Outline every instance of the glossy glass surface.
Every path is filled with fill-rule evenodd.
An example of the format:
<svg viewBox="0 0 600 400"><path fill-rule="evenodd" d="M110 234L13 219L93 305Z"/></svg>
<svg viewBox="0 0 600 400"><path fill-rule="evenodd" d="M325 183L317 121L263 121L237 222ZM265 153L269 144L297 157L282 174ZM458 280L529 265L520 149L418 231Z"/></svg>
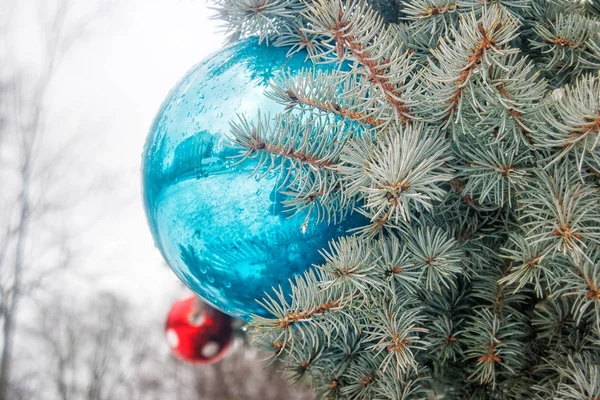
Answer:
<svg viewBox="0 0 600 400"><path fill-rule="evenodd" d="M270 78L288 68L293 72L310 65L304 52L286 59L286 49L259 45L255 39L248 39L229 46L193 68L169 94L158 113L150 131L143 154L142 176L144 201L148 220L156 245L171 268L192 291L221 310L233 316L249 320L252 313L264 315L266 311L255 301L279 285L289 291L288 279L322 260L318 250L327 246L327 242L346 231L347 225L333 226L311 222L305 233L300 228L305 216L301 215L291 218L282 208L282 196L276 191L277 181L272 175L258 180L249 175L256 165L252 159L236 166L230 157L239 151L228 146L229 121L238 113L245 113L248 118L256 118L257 110L275 113L283 110L283 106L265 97L263 93Z"/></svg>

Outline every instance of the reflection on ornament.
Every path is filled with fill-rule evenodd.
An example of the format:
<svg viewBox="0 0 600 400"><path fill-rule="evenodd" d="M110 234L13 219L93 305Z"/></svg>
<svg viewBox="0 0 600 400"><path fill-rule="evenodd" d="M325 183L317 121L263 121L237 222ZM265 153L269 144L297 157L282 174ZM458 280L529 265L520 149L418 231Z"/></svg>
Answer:
<svg viewBox="0 0 600 400"><path fill-rule="evenodd" d="M328 241L346 232L349 223L334 226L315 222L316 216L309 219L308 230L301 229L305 214L292 217L283 207L276 177L268 175L259 180L251 176L256 160L248 160L241 164L235 164L231 157L239 151L228 146L229 121L242 112L249 118L255 118L259 109L264 113L283 112L283 106L264 96L264 91L270 79L288 68L293 73L312 65L303 52L287 58L286 49L259 45L255 39L246 39L226 48L194 67L171 92L160 109L150 131L144 151L142 171L144 198L149 225L157 246L173 271L195 293L221 310L233 316L249 320L251 314L266 315L266 311L256 302L274 287L281 286L284 291L289 291L288 279L306 270L314 263L323 262L318 250L327 246Z"/></svg>
<svg viewBox="0 0 600 400"><path fill-rule="evenodd" d="M189 362L201 364L209 364L220 360L226 353L231 343L233 330L232 323L232 318L202 302L196 296L192 296L175 302L170 311L165 326L166 340L172 351L179 358Z"/></svg>

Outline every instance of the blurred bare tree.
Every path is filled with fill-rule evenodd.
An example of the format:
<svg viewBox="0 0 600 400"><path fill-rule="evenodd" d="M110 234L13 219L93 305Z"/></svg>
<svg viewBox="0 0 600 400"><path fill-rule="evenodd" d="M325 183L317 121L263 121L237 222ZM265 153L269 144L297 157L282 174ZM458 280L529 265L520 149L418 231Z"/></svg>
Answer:
<svg viewBox="0 0 600 400"><path fill-rule="evenodd" d="M48 374L48 381L40 383L42 387L37 388L38 398L69 400L91 400L136 399L143 390L138 388L138 374L146 365L156 359L145 338L136 336L148 332L139 325L132 314L132 308L125 299L113 294L104 292L95 294L85 301L74 301L64 294L55 294L38 310L39 314L36 319L40 322L37 327L29 330L28 334L39 346L45 356L38 359L37 374ZM153 367L161 370L159 363L154 363Z"/></svg>
<svg viewBox="0 0 600 400"><path fill-rule="evenodd" d="M62 400L79 399L101 400L114 398L112 391L116 388L122 388L123 382L119 375L114 374L114 366L120 364L121 355L116 346L128 342L128 330L124 320L123 310L128 310L123 300L111 295L101 294L84 307L76 302L66 300L65 296L59 294L50 299L38 312L39 325L28 333L41 347L48 358L38 360L45 367L37 372L48 371L49 377L49 386L43 391L54 398Z"/></svg>
<svg viewBox="0 0 600 400"><path fill-rule="evenodd" d="M313 398L312 391L300 384L290 387L289 382L282 379L278 370L272 366L268 367L260 361L266 359L266 355L253 348L239 344L222 362L202 368L196 368L194 376L195 400L206 400L210 399L219 400L247 399L252 400L278 400L282 399L291 400L309 400Z"/></svg>
<svg viewBox="0 0 600 400"><path fill-rule="evenodd" d="M34 395L37 400L165 400L312 400L312 391L300 386L290 388L274 369L266 368L259 361L264 355L242 344L242 340L238 339L226 357L218 363L207 366L193 366L177 360L169 353L163 333L162 321L140 317L134 308L124 297L109 293L95 293L85 301L77 301L62 293L47 298L35 318L40 323L27 333L38 346L38 352L43 355L36 359L36 370L29 371L33 374L43 374L48 375L36 387L20 391L27 399Z"/></svg>
<svg viewBox="0 0 600 400"><path fill-rule="evenodd" d="M55 400L234 400L275 400L279 399L302 400L313 398L310 392L299 387L290 388L272 369L264 369L259 360L262 355L238 342L223 360L212 366L189 366L170 356L162 330L162 322L143 315L121 296L104 292L84 294L65 285L65 269L76 275L72 233L61 212L73 205L74 199L64 193L72 184L63 174L74 150L53 135L47 123L52 107L48 94L61 88L52 85L62 60L77 43L82 43L94 21L110 9L111 0L0 0L0 154L0 400ZM20 38L24 35L33 43L23 51ZM28 21L25 29L20 25L24 18Z"/></svg>
<svg viewBox="0 0 600 400"><path fill-rule="evenodd" d="M51 271L64 266L69 256L68 242L63 239L60 231L42 232L43 221L49 222L46 217L70 199L48 196L49 186L55 183L59 173L55 168L58 157L46 157L43 143L51 142L50 138L45 137L44 120L47 107L47 93L62 59L72 46L84 36L89 22L106 10L106 2L100 1L88 12L73 17L72 12L76 2L72 0L41 0L19 2L0 0L4 15L1 21L0 81L0 179L2 190L0 224L3 228L0 232L0 321L2 332L2 349L0 353L0 400L7 400L12 363L12 354L20 304L23 298L40 286L43 280ZM33 59L26 63L17 56L20 43L17 38L24 33L19 31L18 19L24 11L35 15L35 25L28 28L27 34L37 35L34 46L29 49Z"/></svg>

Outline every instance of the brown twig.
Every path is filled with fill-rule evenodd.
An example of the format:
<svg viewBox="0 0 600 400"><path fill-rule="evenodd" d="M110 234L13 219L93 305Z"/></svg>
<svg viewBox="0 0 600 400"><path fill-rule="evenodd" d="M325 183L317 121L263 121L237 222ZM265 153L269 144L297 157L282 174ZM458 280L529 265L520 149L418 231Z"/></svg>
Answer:
<svg viewBox="0 0 600 400"><path fill-rule="evenodd" d="M341 301L337 300L333 301L333 300L322 304L318 306L311 310L295 312L296 313L289 313L284 316L278 320L279 327L282 329L286 329L299 321L309 319L315 316L321 315L334 308L339 307Z"/></svg>
<svg viewBox="0 0 600 400"><path fill-rule="evenodd" d="M355 36L346 33L345 29L350 23L350 21L342 20L343 12L340 8L338 20L334 25L329 28L336 43L336 50L339 58L343 59L344 48L348 48L354 56L356 60L366 68L368 80L379 86L388 102L395 110L401 120L405 122L412 119L408 106L400 99L401 95L394 86L384 74L386 67L381 66L371 54L369 54Z"/></svg>
<svg viewBox="0 0 600 400"><path fill-rule="evenodd" d="M362 112L355 111L351 111L341 106L335 102L319 102L306 96L302 95L291 90L286 90L285 95L286 93L288 104L285 109L290 109L299 104L304 104L317 109L335 114L353 120L366 123L375 127L383 125L383 123L377 119Z"/></svg>
<svg viewBox="0 0 600 400"><path fill-rule="evenodd" d="M272 144L267 143L259 137L255 130L253 131L248 146L247 153L252 153L262 151L275 154L280 155L286 158L293 159L317 168L322 168L334 166L336 163L311 156L291 148L286 149Z"/></svg>
<svg viewBox="0 0 600 400"><path fill-rule="evenodd" d="M489 31L486 31L481 23L478 24L478 30L482 38L480 42L476 45L456 81L458 87L450 98L449 102L451 106L445 117L447 120L455 112L457 108L465 87L464 83L468 80L472 73L482 61L486 51L492 48L496 48L496 40L489 33L501 28L502 24L499 20Z"/></svg>

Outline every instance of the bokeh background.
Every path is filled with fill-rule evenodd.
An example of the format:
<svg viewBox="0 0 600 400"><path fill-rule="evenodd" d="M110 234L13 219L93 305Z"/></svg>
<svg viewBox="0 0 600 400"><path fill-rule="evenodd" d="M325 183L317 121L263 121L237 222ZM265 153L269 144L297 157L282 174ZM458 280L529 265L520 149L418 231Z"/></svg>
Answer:
<svg viewBox="0 0 600 400"><path fill-rule="evenodd" d="M188 294L164 263L150 237L142 207L139 171L143 144L154 115L170 89L188 69L225 44L226 37L206 0L0 0L0 382L6 390L0 390L0 400L41 399L77 400L192 399L310 399L310 394L301 384L291 388L260 361L263 356L238 339L229 354L217 364L203 367L186 365L172 357L164 337L163 322L173 301Z"/></svg>

